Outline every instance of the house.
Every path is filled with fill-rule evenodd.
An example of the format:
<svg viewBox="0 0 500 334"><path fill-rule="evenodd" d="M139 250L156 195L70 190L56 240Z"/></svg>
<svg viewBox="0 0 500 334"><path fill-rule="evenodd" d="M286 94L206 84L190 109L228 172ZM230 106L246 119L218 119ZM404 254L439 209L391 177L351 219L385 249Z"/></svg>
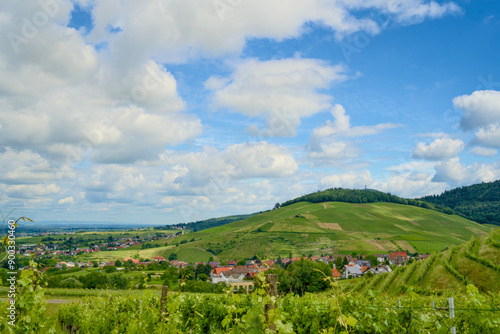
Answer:
<svg viewBox="0 0 500 334"><path fill-rule="evenodd" d="M346 265L344 268L342 277L347 278L345 279L360 277L363 275L362 267L356 264L352 264L354 265Z"/></svg>
<svg viewBox="0 0 500 334"><path fill-rule="evenodd" d="M392 269L387 265L381 265L376 268L375 269L375 274L380 274L392 272Z"/></svg>
<svg viewBox="0 0 500 334"><path fill-rule="evenodd" d="M373 254L374 257L376 257L378 262L381 263L382 263L389 259L389 254Z"/></svg>
<svg viewBox="0 0 500 334"><path fill-rule="evenodd" d="M242 282L246 276L244 273L237 273L233 271L231 267L228 267L224 268L215 268L211 273L210 278L212 283L217 284L222 282L227 284L231 283L235 283Z"/></svg>
<svg viewBox="0 0 500 334"><path fill-rule="evenodd" d="M156 256L151 259L154 261L156 261L160 263L168 261L163 257L161 256Z"/></svg>
<svg viewBox="0 0 500 334"><path fill-rule="evenodd" d="M418 257L419 260L423 260L428 258L432 255L428 254L420 254Z"/></svg>
<svg viewBox="0 0 500 334"><path fill-rule="evenodd" d="M370 267L371 265L371 261L369 260L359 260L359 258L356 262L357 265L362 266L366 266Z"/></svg>
<svg viewBox="0 0 500 334"><path fill-rule="evenodd" d="M132 261L132 263L137 264L139 263L139 260L128 257L124 258L122 262L127 262Z"/></svg>
<svg viewBox="0 0 500 334"><path fill-rule="evenodd" d="M402 265L408 262L408 256L406 252L395 252L389 255L390 261L393 261L391 262L398 265Z"/></svg>
<svg viewBox="0 0 500 334"><path fill-rule="evenodd" d="M337 269L333 268L332 271L332 275L334 279L337 279L341 277L342 276Z"/></svg>

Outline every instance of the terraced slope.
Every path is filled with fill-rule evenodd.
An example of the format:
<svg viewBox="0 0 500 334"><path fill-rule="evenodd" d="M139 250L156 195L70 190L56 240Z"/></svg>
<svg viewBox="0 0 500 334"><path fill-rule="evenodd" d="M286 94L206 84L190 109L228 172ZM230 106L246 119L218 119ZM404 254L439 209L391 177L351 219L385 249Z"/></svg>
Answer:
<svg viewBox="0 0 500 334"><path fill-rule="evenodd" d="M460 291L464 292L467 284L474 284L481 291L500 292L500 228L488 234L479 238L473 238L466 243L435 254L428 259L399 268L392 273L375 276L371 278L365 277L358 280L353 280L351 287L346 289L353 291L364 292L371 290L380 293L399 293L404 292L410 287L418 293L431 293L446 290Z"/></svg>
<svg viewBox="0 0 500 334"><path fill-rule="evenodd" d="M491 228L470 221L464 218L418 207L385 202L360 204L337 202L314 203L300 202L279 209L266 212L241 221L189 234L176 238L173 243L187 242L171 249L164 249L163 257L177 251L179 256L184 248L196 248L206 250L215 255L219 259L241 259L255 255L275 257L279 256L286 257L291 255L350 254L354 252L360 254L381 253L399 250L424 253L441 251L447 247L464 243L472 237L486 234ZM190 255L190 260L196 258Z"/></svg>

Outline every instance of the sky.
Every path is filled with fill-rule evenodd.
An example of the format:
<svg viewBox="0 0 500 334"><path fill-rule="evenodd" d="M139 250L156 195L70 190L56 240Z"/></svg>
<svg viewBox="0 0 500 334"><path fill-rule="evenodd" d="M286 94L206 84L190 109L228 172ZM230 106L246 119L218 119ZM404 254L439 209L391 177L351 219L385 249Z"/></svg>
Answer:
<svg viewBox="0 0 500 334"><path fill-rule="evenodd" d="M458 187L500 179L500 2L492 0L458 1L400 0L185 0L181 1L83 0L5 1L0 8L0 210L41 220L100 221L171 224L271 209L277 203L326 188L371 188L409 198L435 194Z"/></svg>

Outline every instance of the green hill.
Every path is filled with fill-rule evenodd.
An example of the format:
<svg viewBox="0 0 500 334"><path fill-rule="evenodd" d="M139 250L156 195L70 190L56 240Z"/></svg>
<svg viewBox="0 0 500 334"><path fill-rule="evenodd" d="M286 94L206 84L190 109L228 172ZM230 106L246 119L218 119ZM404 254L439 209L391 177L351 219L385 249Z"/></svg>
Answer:
<svg viewBox="0 0 500 334"><path fill-rule="evenodd" d="M181 251L185 248L195 248L207 251L215 255L217 259L242 259L258 255L262 257L288 257L291 252L293 256L305 255L338 254L364 254L383 253L399 250L423 253L440 251L450 246L463 244L473 236L485 235L491 228L470 221L464 218L414 206L385 202L360 204L339 202L311 203L300 201L280 208L259 214L243 220L177 237L172 242L179 245L171 249L165 249L164 256L176 251L182 261ZM196 257L191 255L191 261Z"/></svg>
<svg viewBox="0 0 500 334"><path fill-rule="evenodd" d="M496 229L489 234L478 238L472 238L468 243L452 247L446 251L437 253L425 260L397 268L393 273L377 275L371 278L365 277L351 281L351 287L346 289L363 293L369 290L382 293L399 293L404 292L410 287L418 293L431 293L445 290L465 292L466 284L474 284L479 290L484 291L500 292L500 230Z"/></svg>
<svg viewBox="0 0 500 334"><path fill-rule="evenodd" d="M423 197L420 199L433 205L450 207L456 213L468 219L475 221L479 223L500 225L500 180L494 182L484 183L458 188L449 191L445 191L443 194Z"/></svg>

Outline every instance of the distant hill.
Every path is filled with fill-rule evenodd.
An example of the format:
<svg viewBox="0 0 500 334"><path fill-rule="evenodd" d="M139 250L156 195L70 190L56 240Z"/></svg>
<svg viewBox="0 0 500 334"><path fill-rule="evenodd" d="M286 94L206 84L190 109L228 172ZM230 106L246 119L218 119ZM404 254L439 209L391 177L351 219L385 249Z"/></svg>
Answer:
<svg viewBox="0 0 500 334"><path fill-rule="evenodd" d="M385 253L398 250L423 253L440 251L448 247L465 243L472 237L488 233L490 228L455 215L450 215L420 207L387 202L367 203L326 202L313 203L300 201L274 210L255 215L246 219L177 237L171 241L170 245L177 243L176 247L165 249L162 255L167 257L173 252L178 253L178 258L182 260L182 250L186 248L205 250L222 260L250 258L255 255L263 257L288 257L291 252L293 256L307 255L336 254L362 254Z"/></svg>
<svg viewBox="0 0 500 334"><path fill-rule="evenodd" d="M437 196L436 195L423 197L419 199L437 206L445 206L451 208L455 213L473 221L484 224L491 224L500 225L500 180L488 183L483 183L454 189L443 193Z"/></svg>
<svg viewBox="0 0 500 334"><path fill-rule="evenodd" d="M287 206L299 202L319 203L333 201L351 203L370 203L385 202L416 206L449 214L455 213L449 208L424 201L415 199L407 199L399 197L390 193L386 193L372 189L358 189L332 188L305 195L282 203L281 206Z"/></svg>
<svg viewBox="0 0 500 334"><path fill-rule="evenodd" d="M216 218L212 218L204 220L186 223L182 223L173 225L168 225L157 227L155 229L168 229L174 227L193 230L194 232L204 230L209 228L224 225L236 221L242 220L250 217L259 213L253 213L251 214L245 214L229 216Z"/></svg>
<svg viewBox="0 0 500 334"><path fill-rule="evenodd" d="M405 292L410 287L416 292L422 294L431 294L437 291L443 292L443 290L466 292L466 284L474 284L480 291L500 292L500 230L496 229L489 234L478 238L474 238L464 244L452 247L446 251L436 253L426 260L400 267L391 273L378 275L371 278L367 277L346 282L348 286L347 290L362 292L370 290L380 293L390 293L394 294Z"/></svg>

